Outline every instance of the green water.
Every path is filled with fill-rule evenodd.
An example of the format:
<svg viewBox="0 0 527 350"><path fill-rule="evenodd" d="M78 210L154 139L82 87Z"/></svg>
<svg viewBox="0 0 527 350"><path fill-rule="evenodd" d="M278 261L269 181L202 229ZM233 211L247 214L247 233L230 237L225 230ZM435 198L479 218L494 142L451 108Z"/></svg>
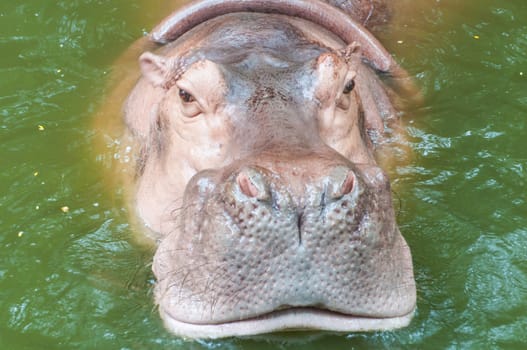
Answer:
<svg viewBox="0 0 527 350"><path fill-rule="evenodd" d="M134 243L125 210L119 206L119 190L109 188L102 182L109 155L93 151L94 134L90 117L102 100L112 61L136 38L149 29L160 16L160 10L151 8L170 1L36 0L13 0L0 3L0 224L0 349L269 349L366 349L377 348L484 349L523 349L527 344L527 177L527 1L467 0L462 2L439 0L414 1L408 16L380 35L400 62L415 75L425 95L425 104L405 114L415 158L410 165L398 165L392 172L400 228L412 248L418 291L418 310L410 326L400 331L342 335L325 335L312 338L310 333L281 339L233 340L195 343L182 341L165 332L152 302L151 250Z"/></svg>

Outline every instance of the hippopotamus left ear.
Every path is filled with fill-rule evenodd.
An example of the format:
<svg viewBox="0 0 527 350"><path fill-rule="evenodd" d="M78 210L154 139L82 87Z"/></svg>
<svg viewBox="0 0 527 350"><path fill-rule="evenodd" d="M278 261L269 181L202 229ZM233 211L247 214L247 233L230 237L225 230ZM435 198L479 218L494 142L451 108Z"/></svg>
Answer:
<svg viewBox="0 0 527 350"><path fill-rule="evenodd" d="M343 59L355 70L357 70L360 63L361 55L360 49L360 45L356 42L352 42L351 44L340 50L338 52Z"/></svg>
<svg viewBox="0 0 527 350"><path fill-rule="evenodd" d="M317 85L315 93L315 97L321 107L325 108L334 103L339 99L348 83L355 78L360 62L359 44L353 43L344 48L336 51L325 52L316 59L316 67Z"/></svg>
<svg viewBox="0 0 527 350"><path fill-rule="evenodd" d="M145 52L140 56L139 61L142 74L153 86L167 88L180 77L183 72L179 59L172 57L167 57L159 56L149 52Z"/></svg>

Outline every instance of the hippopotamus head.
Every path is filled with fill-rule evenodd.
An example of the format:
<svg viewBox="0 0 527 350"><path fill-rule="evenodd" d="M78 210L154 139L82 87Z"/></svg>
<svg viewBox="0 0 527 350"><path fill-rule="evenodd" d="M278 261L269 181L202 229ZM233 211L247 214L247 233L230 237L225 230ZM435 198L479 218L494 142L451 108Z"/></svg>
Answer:
<svg viewBox="0 0 527 350"><path fill-rule="evenodd" d="M188 337L219 337L254 334L293 329L317 329L335 331L356 331L402 327L410 321L415 305L415 289L410 252L395 222L388 178L375 162L372 134L379 134L379 127L366 107L365 96L372 91L382 100L376 74L363 62L359 44L344 42L331 31L311 21L279 14L236 13L210 18L153 53L144 53L139 60L143 75L126 103L126 122L140 147L137 174L136 206L138 214L147 226L159 235L160 243L154 258L153 268L157 281L154 294L166 326L177 334Z"/></svg>

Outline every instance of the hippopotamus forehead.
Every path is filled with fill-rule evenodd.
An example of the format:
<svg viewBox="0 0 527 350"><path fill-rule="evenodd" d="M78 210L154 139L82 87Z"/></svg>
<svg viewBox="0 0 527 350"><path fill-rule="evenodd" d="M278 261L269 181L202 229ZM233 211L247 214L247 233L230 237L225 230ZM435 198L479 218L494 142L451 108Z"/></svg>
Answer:
<svg viewBox="0 0 527 350"><path fill-rule="evenodd" d="M265 16L261 14L248 14L226 15L214 20L209 25L215 28L206 39L201 43L199 51L209 59L220 63L229 64L240 63L255 53L264 53L284 62L304 62L313 58L328 50L321 44L308 39L305 33L283 16Z"/></svg>
<svg viewBox="0 0 527 350"><path fill-rule="evenodd" d="M220 66L227 89L225 100L238 110L263 106L259 103L266 100L266 109L280 108L286 105L288 109L304 106L313 102L311 94L316 79L315 72L317 57L331 49L311 38L298 26L299 22L280 15L266 15L250 13L227 15L209 21L206 29L209 34L193 51L191 55L212 61ZM255 125L245 125L250 128Z"/></svg>
<svg viewBox="0 0 527 350"><path fill-rule="evenodd" d="M306 91L311 89L314 83L315 77L312 70L304 65L294 64L290 64L285 67L280 67L273 57L264 53L257 55L249 55L241 63L234 65L222 65L225 82L228 90L225 97L227 102L235 105L239 108L251 108L252 102L256 102L263 99L277 103L289 105L303 103L307 96Z"/></svg>

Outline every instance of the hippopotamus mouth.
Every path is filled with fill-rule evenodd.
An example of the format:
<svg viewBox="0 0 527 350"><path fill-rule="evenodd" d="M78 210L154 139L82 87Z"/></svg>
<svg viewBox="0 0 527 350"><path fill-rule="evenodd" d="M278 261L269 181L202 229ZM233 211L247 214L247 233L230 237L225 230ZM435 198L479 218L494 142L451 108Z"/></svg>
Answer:
<svg viewBox="0 0 527 350"><path fill-rule="evenodd" d="M156 54L146 53L139 58L143 75L125 104L126 123L141 150L138 163L136 204L140 218L161 237L152 268L157 279L155 297L166 326L181 337L210 338L251 335L284 330L313 329L343 332L390 329L408 325L415 309L415 287L410 251L395 222L389 180L375 161L375 141L370 135L383 135L385 121L396 114L376 72L381 70L399 77L403 72L368 31L339 10L321 1L198 1L169 17L151 33L151 39L164 44Z"/></svg>
<svg viewBox="0 0 527 350"><path fill-rule="evenodd" d="M404 327L408 325L413 315L413 311L403 316L386 318L358 317L315 308L302 308L298 307L273 312L254 318L219 324L191 324L179 321L161 309L161 316L169 329L177 329L179 333L189 338L201 338L205 335L209 338L219 338L229 336L245 336L275 332L307 330L312 330L336 332L353 332L388 330Z"/></svg>

